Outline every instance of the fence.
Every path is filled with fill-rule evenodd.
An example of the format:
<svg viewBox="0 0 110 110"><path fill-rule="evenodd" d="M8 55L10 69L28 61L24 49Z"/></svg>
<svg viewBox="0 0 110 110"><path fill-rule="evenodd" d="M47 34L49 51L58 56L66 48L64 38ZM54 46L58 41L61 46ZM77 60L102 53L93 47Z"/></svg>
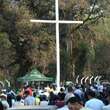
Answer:
<svg viewBox="0 0 110 110"><path fill-rule="evenodd" d="M21 106L23 107L18 107L10 108L7 110L56 110L57 107L55 106Z"/></svg>

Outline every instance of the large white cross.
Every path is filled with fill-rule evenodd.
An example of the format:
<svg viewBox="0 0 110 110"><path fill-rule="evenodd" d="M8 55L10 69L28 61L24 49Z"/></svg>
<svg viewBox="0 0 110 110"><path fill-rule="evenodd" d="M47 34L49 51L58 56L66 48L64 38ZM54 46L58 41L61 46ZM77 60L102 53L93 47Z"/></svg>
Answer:
<svg viewBox="0 0 110 110"><path fill-rule="evenodd" d="M60 88L60 48L59 35L59 24L70 24L75 23L80 24L84 22L82 21L71 21L63 20L59 20L59 5L58 0L55 0L55 4L56 18L55 20L37 20L31 19L30 22L34 22L45 23L55 23L56 25L56 56L57 64L56 62L57 66L57 71L56 78L57 90L61 89Z"/></svg>

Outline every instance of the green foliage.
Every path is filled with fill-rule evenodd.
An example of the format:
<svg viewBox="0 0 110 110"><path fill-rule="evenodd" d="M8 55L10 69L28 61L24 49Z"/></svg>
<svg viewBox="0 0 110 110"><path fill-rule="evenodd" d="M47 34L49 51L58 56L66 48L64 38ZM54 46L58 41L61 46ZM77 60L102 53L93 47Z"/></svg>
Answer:
<svg viewBox="0 0 110 110"><path fill-rule="evenodd" d="M32 12L34 16L38 19L51 19L49 20L55 19L55 0L42 0L44 1L40 0L22 0L21 3L21 5L24 5L30 10L31 14Z"/></svg>
<svg viewBox="0 0 110 110"><path fill-rule="evenodd" d="M41 70L41 72L45 73L49 75L50 74L55 76L56 72L56 49L55 28L55 24L51 24L31 23L30 19L34 18L39 19L55 19L55 0L21 0L17 2L12 3L12 1L6 0L7 1L0 0L0 68L8 71L8 75L10 80L14 75L15 77L22 76L32 68L35 67ZM109 60L110 53L109 52L110 34L109 27L110 29L109 16L109 0L101 0L103 1L97 0L92 1L90 0L60 0L59 5L60 19L65 20L83 20L84 22L83 24L71 25L60 25L60 39L61 73L61 79L64 80L73 78L72 74L75 73L75 75L84 73L86 69L97 73L99 72L103 73L107 73L110 67Z"/></svg>
<svg viewBox="0 0 110 110"><path fill-rule="evenodd" d="M9 49L11 46L12 45L8 38L8 37L7 33L0 33L0 45L4 48L5 48Z"/></svg>

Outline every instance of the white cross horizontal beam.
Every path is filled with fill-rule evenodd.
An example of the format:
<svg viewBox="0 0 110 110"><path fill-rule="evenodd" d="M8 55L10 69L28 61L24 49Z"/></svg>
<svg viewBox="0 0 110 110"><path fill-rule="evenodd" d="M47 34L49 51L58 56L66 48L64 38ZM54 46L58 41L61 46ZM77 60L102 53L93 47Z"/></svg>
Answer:
<svg viewBox="0 0 110 110"><path fill-rule="evenodd" d="M55 23L68 24L74 24L74 23L78 24L82 24L84 22L82 21L73 21L61 20L58 21L54 20L39 20L31 19L30 22L43 23Z"/></svg>

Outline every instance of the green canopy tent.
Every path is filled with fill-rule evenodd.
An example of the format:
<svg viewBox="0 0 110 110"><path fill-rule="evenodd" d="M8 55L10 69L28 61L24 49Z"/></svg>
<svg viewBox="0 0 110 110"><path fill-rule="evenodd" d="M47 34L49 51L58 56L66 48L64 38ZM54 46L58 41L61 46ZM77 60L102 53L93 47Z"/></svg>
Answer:
<svg viewBox="0 0 110 110"><path fill-rule="evenodd" d="M47 77L41 73L36 69L33 69L33 70L25 75L25 76L18 78L18 81L24 81L22 82L27 81L51 81L49 82L53 81L53 78Z"/></svg>

